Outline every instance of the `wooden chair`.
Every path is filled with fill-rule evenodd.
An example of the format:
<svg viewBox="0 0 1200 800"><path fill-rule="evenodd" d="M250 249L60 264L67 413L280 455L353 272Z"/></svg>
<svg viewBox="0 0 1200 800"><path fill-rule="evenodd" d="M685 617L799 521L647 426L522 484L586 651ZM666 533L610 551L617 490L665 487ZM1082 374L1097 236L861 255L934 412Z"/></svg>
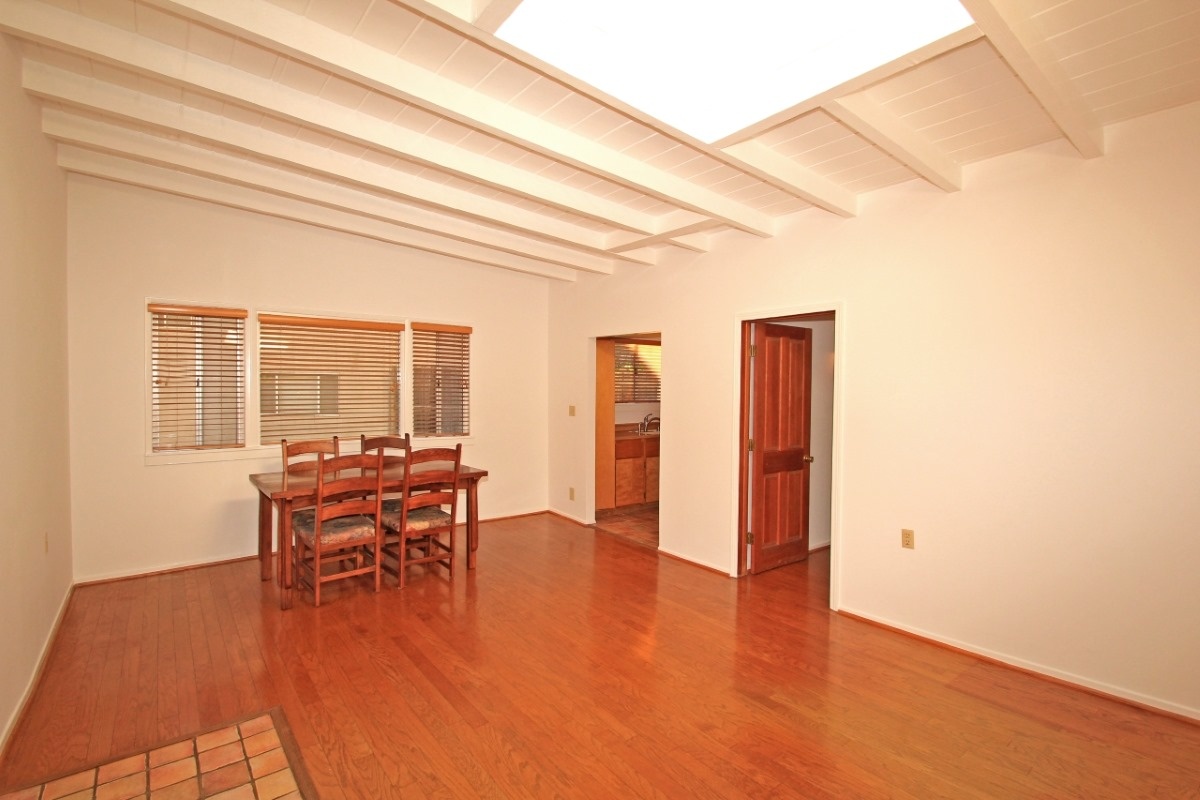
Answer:
<svg viewBox="0 0 1200 800"><path fill-rule="evenodd" d="M372 437L360 434L360 452L372 454L379 450L383 451L384 464L385 468L390 465L403 463L406 455L411 448L409 433L402 436L392 435L384 435Z"/></svg>
<svg viewBox="0 0 1200 800"><path fill-rule="evenodd" d="M316 506L293 512L292 529L295 539L295 583L298 588L307 585L313 592L315 606L320 606L321 588L324 583L373 573L376 592L381 588L381 544L383 536L381 523L382 453L327 457L322 453L317 456Z"/></svg>
<svg viewBox="0 0 1200 800"><path fill-rule="evenodd" d="M310 440L289 442L285 439L281 440L282 457L283 489L288 490L288 476L297 474L312 475L317 471L317 463L319 455L339 456L339 440L336 435L329 439Z"/></svg>
<svg viewBox="0 0 1200 800"><path fill-rule="evenodd" d="M443 565L452 578L454 571L455 546L458 497L458 474L461 463L461 443L453 448L438 448L408 449L405 458L406 463L400 498L386 500L380 512L384 531L382 555L384 568L391 572L390 559L394 561L400 588L405 587L407 568L414 564Z"/></svg>

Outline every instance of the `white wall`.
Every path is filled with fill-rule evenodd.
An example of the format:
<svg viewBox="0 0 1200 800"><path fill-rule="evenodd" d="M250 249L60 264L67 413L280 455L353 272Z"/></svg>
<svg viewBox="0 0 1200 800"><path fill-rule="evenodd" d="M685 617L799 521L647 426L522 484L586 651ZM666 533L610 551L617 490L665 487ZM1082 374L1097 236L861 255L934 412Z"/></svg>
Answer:
<svg viewBox="0 0 1200 800"><path fill-rule="evenodd" d="M0 467L0 605L6 612L0 615L0 743L6 741L70 588L72 548L69 509L69 464L67 426L66 211L65 175L56 167L53 147L41 136L39 111L20 88L20 70L16 44L0 35L0 284L0 375L0 439L5 445L4 467Z"/></svg>
<svg viewBox="0 0 1200 800"><path fill-rule="evenodd" d="M724 571L733 569L737 475L738 323L743 319L836 308L838 397L833 504L835 607L1132 699L1200 718L1200 579L1200 261L1200 103L1109 128L1107 156L1085 161L1060 142L968 167L963 192L946 194L916 182L871 194L854 220L807 211L771 240L730 233L714 252L551 289L550 408L589 407L589 337L621 330L661 330L663 361L660 539L663 550ZM588 479L591 416L551 416L549 472L560 482ZM899 549L899 528L916 529L916 550ZM584 513L552 490L554 507L574 517Z"/></svg>
<svg viewBox="0 0 1200 800"><path fill-rule="evenodd" d="M472 437L464 442L464 461L491 473L480 485L480 508L483 519L546 509L547 288L543 279L457 262L371 240L90 178L70 177L69 259L71 468L76 581L84 581L245 556L256 552L257 496L247 477L251 472L278 470L278 447L249 448L251 458L182 464L146 464L146 299L248 307L252 315L259 310L452 323L472 326Z"/></svg>

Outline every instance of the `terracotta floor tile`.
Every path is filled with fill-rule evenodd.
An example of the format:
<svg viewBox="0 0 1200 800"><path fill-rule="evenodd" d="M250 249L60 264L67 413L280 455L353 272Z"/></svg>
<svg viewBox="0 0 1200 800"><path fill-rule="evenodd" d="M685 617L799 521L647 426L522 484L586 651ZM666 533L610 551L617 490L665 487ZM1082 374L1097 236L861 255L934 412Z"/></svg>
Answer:
<svg viewBox="0 0 1200 800"><path fill-rule="evenodd" d="M128 800L135 797L144 797L147 787L147 776L145 772L138 772L98 786L95 793L96 800Z"/></svg>
<svg viewBox="0 0 1200 800"><path fill-rule="evenodd" d="M102 785L137 772L144 772L147 767L147 754L141 753L124 759L106 764L98 768L96 783Z"/></svg>
<svg viewBox="0 0 1200 800"><path fill-rule="evenodd" d="M89 789L95 785L95 768L84 771L47 783L43 791L43 800L56 800L75 793L83 789Z"/></svg>
<svg viewBox="0 0 1200 800"><path fill-rule="evenodd" d="M194 741L189 739L184 741L152 750L149 754L149 765L153 767L176 761L194 754Z"/></svg>
<svg viewBox="0 0 1200 800"><path fill-rule="evenodd" d="M115 761L37 786L0 795L1 800L202 800L302 800L292 768L271 714L264 714L243 723Z"/></svg>
<svg viewBox="0 0 1200 800"><path fill-rule="evenodd" d="M286 752L280 747L257 755L249 759L251 773L255 778L259 778L289 766Z"/></svg>
<svg viewBox="0 0 1200 800"><path fill-rule="evenodd" d="M237 726L230 726L225 728L196 737L196 747L199 752L205 751L237 741L240 737L238 731Z"/></svg>
<svg viewBox="0 0 1200 800"><path fill-rule="evenodd" d="M152 790L150 794L151 800L198 800L200 796L199 778L193 777L181 782L159 789Z"/></svg>
<svg viewBox="0 0 1200 800"><path fill-rule="evenodd" d="M274 729L274 720L270 714L265 714L243 723L238 726L241 735L243 739L248 738L264 731Z"/></svg>
<svg viewBox="0 0 1200 800"><path fill-rule="evenodd" d="M246 738L243 743L246 755L251 756L257 755L266 751L280 747L281 745L278 735L274 729L271 729Z"/></svg>
<svg viewBox="0 0 1200 800"><path fill-rule="evenodd" d="M198 753L201 773L211 772L224 766L244 759L244 753L241 741L240 740Z"/></svg>
<svg viewBox="0 0 1200 800"><path fill-rule="evenodd" d="M159 789L196 776L197 772L196 758L189 757L153 768L150 772L149 781L150 789Z"/></svg>
<svg viewBox="0 0 1200 800"><path fill-rule="evenodd" d="M239 761L210 772L203 772L200 777L202 792L205 796L218 793L242 784L247 784L250 780L248 767L245 761Z"/></svg>
<svg viewBox="0 0 1200 800"><path fill-rule="evenodd" d="M255 795L252 787L249 783L234 788L216 795L212 796L206 800L255 800Z"/></svg>
<svg viewBox="0 0 1200 800"><path fill-rule="evenodd" d="M290 768L270 774L254 783L259 800L274 800L298 789L293 773Z"/></svg>

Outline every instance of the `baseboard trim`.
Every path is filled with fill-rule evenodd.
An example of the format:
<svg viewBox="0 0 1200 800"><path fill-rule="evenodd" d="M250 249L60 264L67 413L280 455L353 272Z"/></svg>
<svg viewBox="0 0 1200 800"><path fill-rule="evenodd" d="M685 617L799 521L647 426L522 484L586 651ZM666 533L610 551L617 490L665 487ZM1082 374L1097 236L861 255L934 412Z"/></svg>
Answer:
<svg viewBox="0 0 1200 800"><path fill-rule="evenodd" d="M76 587L72 585L67 590L57 612L54 622L44 643L36 665L24 690L22 698L6 722L0 737L0 761L5 761L12 737L20 723L44 672L49 653L59 633L63 621Z"/></svg>
<svg viewBox="0 0 1200 800"><path fill-rule="evenodd" d="M1169 707L1088 684L1081 680L1054 674L1029 665L1016 662L958 645L854 612L837 609L834 613L895 633L930 644L992 664L1010 669L1061 686L1081 691L1091 695L1196 726L1200 726L1200 711L1176 707Z"/></svg>

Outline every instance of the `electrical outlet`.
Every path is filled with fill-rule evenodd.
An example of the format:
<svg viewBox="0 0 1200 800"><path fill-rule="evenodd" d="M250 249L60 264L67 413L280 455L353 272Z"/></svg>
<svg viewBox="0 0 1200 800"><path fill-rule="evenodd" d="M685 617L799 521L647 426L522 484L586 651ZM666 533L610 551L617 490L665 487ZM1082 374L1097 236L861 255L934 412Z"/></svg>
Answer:
<svg viewBox="0 0 1200 800"><path fill-rule="evenodd" d="M574 487L570 487L569 490L569 500L573 501L574 499L575 501L575 491Z"/></svg>
<svg viewBox="0 0 1200 800"><path fill-rule="evenodd" d="M915 535L913 530L909 529L901 529L901 544L902 548L911 549L915 549Z"/></svg>
<svg viewBox="0 0 1200 800"><path fill-rule="evenodd" d="M573 417L576 415L576 409L575 405L569 405L568 410L568 416Z"/></svg>

